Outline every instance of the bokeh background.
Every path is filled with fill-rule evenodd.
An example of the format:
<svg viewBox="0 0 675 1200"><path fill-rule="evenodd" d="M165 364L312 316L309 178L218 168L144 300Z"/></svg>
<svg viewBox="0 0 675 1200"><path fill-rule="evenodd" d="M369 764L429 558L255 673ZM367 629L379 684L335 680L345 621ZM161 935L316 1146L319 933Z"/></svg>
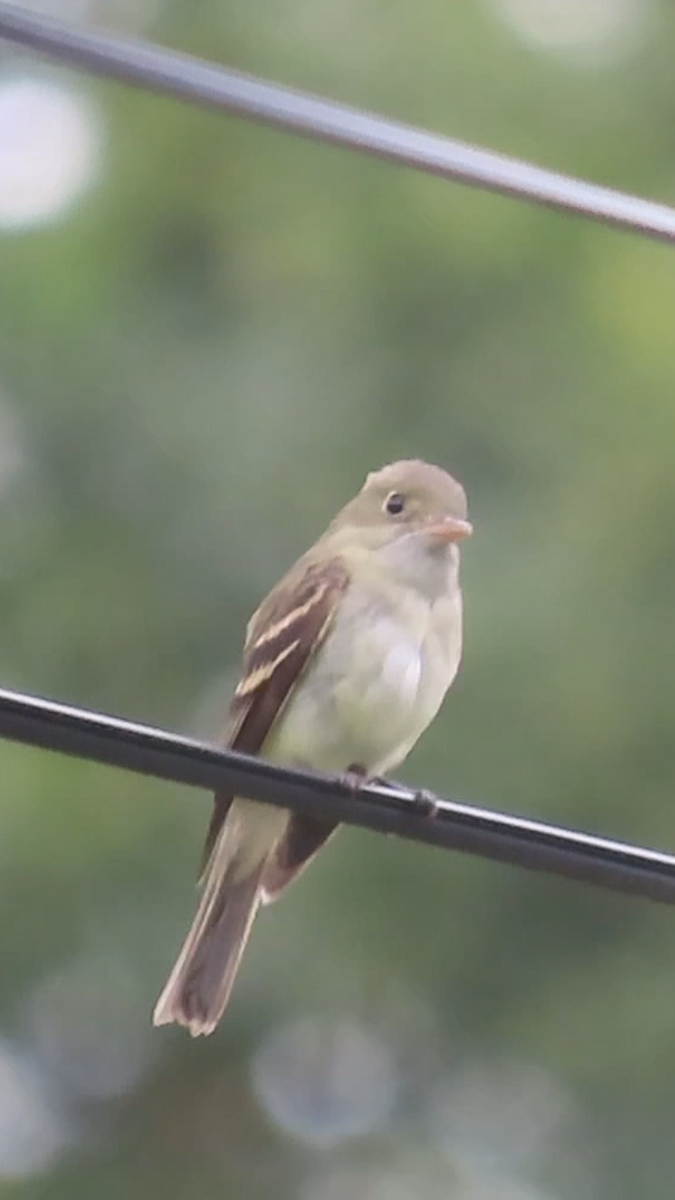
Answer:
<svg viewBox="0 0 675 1200"><path fill-rule="evenodd" d="M673 849L675 842L672 636L675 584L675 261L669 248L74 74L0 46L0 682L204 736L217 736L237 670L247 614L370 469L401 455L439 460L466 483L476 535L465 552L466 642L463 672L436 724L406 766L405 777L459 798ZM193 910L195 869L210 802L195 792L0 743L0 1196L262 1200L627 1200L671 1195L675 1164L675 917L670 909L349 829L256 928L226 1021L209 1041L150 1027L150 1012ZM615 186L675 202L675 13L666 0L387 0L279 0L49 0L48 11L130 32Z"/></svg>

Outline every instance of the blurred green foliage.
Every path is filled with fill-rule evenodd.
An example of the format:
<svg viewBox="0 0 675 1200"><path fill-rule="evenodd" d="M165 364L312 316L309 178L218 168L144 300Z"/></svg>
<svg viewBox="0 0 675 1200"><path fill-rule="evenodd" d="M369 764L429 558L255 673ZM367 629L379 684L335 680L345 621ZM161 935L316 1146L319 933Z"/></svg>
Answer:
<svg viewBox="0 0 675 1200"><path fill-rule="evenodd" d="M224 712L249 611L371 468L400 455L441 461L466 483L476 535L464 556L466 639L463 672L440 717L406 767L406 777L458 797L669 848L675 844L672 632L675 590L674 265L668 248L133 91L80 79L3 50L0 72L61 81L96 100L105 130L102 180L62 221L0 238L0 415L17 443L20 467L0 482L0 678L3 683L180 729L216 734ZM6 1186L30 1198L129 1196L405 1200L573 1200L669 1196L672 1187L675 1044L675 924L672 912L514 870L345 830L291 894L259 922L223 1029L205 1044L149 1027L151 1008L192 910L194 870L209 802L196 794L4 744L0 745L0 1033L42 1066L53 1108L74 1131L70 1150ZM588 60L523 43L488 3L360 5L171 0L160 6L144 32L165 43L617 186L672 201L675 19L669 6L655 4L624 54ZM251 1064L270 1032L306 1015L349 1017L395 1045L402 1094L380 1129L322 1150L276 1127L251 1080ZM562 1117L521 1160L493 1149L508 1107L521 1105L528 1131L540 1106L518 1092L533 1070L560 1091ZM477 1105L480 1147L471 1154L440 1100L469 1064L483 1063L480 1094L503 1099ZM80 1059L102 1095L71 1079ZM0 1097L0 1176L4 1122L13 1100ZM128 1069L106 1095L112 1061ZM498 1179L474 1175L494 1154ZM97 15L123 25L111 0Z"/></svg>

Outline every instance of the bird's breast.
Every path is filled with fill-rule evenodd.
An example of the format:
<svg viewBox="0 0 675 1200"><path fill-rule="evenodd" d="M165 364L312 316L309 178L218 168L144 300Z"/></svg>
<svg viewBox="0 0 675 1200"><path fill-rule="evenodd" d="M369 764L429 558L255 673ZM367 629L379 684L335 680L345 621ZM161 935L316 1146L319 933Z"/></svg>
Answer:
<svg viewBox="0 0 675 1200"><path fill-rule="evenodd" d="M434 716L458 668L461 651L461 602L459 591L433 604L407 589L402 597L388 597L362 591L345 597L326 640L295 689L265 750L271 757L341 772L356 763L372 774L382 774L402 761Z"/></svg>

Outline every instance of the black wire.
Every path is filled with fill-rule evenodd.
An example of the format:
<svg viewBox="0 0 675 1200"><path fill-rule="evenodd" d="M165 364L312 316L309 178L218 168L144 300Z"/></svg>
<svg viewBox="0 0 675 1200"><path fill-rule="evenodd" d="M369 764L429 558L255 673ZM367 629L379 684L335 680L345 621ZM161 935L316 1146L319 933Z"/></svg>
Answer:
<svg viewBox="0 0 675 1200"><path fill-rule="evenodd" d="M0 1L0 38L45 54L93 73L270 124L276 127L380 157L425 172L580 215L662 240L675 241L675 209L670 207L596 185L318 97L296 91L139 40L94 32Z"/></svg>
<svg viewBox="0 0 675 1200"><path fill-rule="evenodd" d="M227 792L444 848L464 851L472 854L667 903L675 903L675 856L423 794L394 783L367 783L357 787L340 778L283 767L256 758L210 747L185 737L127 721L0 689L0 736L25 744L52 750L166 780Z"/></svg>

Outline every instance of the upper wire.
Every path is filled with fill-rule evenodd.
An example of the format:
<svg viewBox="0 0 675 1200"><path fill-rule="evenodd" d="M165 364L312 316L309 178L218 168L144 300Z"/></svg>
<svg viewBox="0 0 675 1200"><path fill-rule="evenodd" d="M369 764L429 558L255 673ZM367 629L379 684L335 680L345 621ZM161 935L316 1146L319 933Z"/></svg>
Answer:
<svg viewBox="0 0 675 1200"><path fill-rule="evenodd" d="M664 241L675 241L675 208L600 186L320 97L297 91L141 40L97 33L0 0L0 38L96 74L227 112L395 162L423 172L589 218Z"/></svg>

